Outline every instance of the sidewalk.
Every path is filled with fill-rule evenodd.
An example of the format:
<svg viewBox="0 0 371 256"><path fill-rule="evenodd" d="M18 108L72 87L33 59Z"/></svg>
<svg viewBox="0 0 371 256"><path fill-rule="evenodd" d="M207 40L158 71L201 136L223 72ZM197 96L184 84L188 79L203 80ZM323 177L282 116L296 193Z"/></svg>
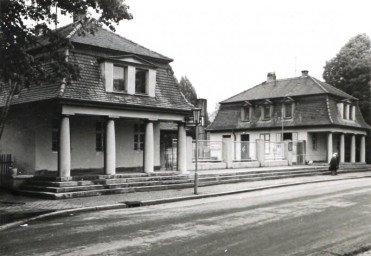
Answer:
<svg viewBox="0 0 371 256"><path fill-rule="evenodd" d="M223 195L271 188L274 187L327 181L332 180L338 180L371 177L371 172L354 172L341 174L336 176L324 175L281 179L225 184L201 187L198 188L198 196L193 195L193 188L180 189L176 190L168 190L107 195L92 197L88 197L59 200L48 200L14 195L4 190L0 190L0 216L10 215L17 215L49 211L57 211L57 213L91 210L99 210L121 208L127 208L125 201L140 201L145 205L163 203L174 201L186 200ZM13 226L5 223L0 223L0 230ZM22 222L16 222L15 225L18 225Z"/></svg>

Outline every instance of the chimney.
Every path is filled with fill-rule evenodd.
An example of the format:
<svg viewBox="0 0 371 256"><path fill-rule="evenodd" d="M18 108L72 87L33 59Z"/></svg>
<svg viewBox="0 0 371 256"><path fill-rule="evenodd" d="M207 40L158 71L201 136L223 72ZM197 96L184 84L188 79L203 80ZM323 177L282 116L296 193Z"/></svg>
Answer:
<svg viewBox="0 0 371 256"><path fill-rule="evenodd" d="M269 72L267 75L267 82L271 82L276 80L276 77L275 72Z"/></svg>
<svg viewBox="0 0 371 256"><path fill-rule="evenodd" d="M302 73L302 77L308 77L308 75L309 71L307 70L303 70L301 71Z"/></svg>

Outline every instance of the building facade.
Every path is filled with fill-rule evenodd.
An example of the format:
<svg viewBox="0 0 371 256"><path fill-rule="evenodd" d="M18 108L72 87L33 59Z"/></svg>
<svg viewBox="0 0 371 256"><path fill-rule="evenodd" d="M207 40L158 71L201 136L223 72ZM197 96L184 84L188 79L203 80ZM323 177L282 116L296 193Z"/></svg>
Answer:
<svg viewBox="0 0 371 256"><path fill-rule="evenodd" d="M211 140L220 140L224 137L230 137L235 142L254 142L262 139L265 143L265 153L268 158L278 149L271 146L287 140L292 142L290 149L294 151L292 162L299 164L311 162L328 162L334 152L338 152L342 163L347 162L354 163L358 162L365 163L366 149L366 138L367 132L370 128L364 120L357 104L357 99L328 84L308 75L308 71L302 71L302 76L285 79L276 79L275 73L268 73L266 81L254 87L221 102L219 111L214 121L207 129ZM235 159L241 159L241 155L246 154L246 148L242 149L234 146Z"/></svg>
<svg viewBox="0 0 371 256"><path fill-rule="evenodd" d="M178 137L178 153L181 159L186 159L186 138L185 123L193 107L184 98L176 84L170 64L172 59L150 50L101 27L94 35L80 36L73 24L59 29L59 33L69 38L75 48L66 50L68 61L78 64L81 78L68 85L64 82L35 85L20 91L13 99L0 147L1 154L12 154L15 166L24 173L32 174L39 171L55 171L59 177L71 177L71 170L101 170L105 174L115 174L117 170L131 170L152 172L161 166L160 147L160 123L169 122L176 124ZM187 171L186 160L178 162L178 170L183 172ZM3 107L6 99L5 92L0 102Z"/></svg>

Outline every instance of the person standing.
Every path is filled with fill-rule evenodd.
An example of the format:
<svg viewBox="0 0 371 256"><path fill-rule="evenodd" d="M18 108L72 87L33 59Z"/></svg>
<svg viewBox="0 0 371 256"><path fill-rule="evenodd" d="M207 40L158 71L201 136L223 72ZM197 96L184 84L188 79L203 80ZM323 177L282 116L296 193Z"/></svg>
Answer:
<svg viewBox="0 0 371 256"><path fill-rule="evenodd" d="M331 175L337 175L337 171L339 166L339 161L337 153L334 153L330 161L329 166L329 171L331 171Z"/></svg>

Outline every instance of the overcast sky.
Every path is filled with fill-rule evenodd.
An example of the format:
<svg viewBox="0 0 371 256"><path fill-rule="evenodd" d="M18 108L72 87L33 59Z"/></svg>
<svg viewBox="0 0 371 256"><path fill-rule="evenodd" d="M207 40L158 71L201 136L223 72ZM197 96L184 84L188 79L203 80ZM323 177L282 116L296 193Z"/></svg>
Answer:
<svg viewBox="0 0 371 256"><path fill-rule="evenodd" d="M309 70L309 74L321 80L325 62L335 56L343 45L359 33L366 33L371 37L371 0L365 0L306 0L277 0L265 1L231 0L227 1L215 0L126 0L135 19L122 21L117 29L117 33L139 44L173 59L172 66L177 78L187 76L194 86L199 97L208 99L208 112L212 112L216 104L255 85L264 81L268 72L275 72L278 79L299 76L302 69Z"/></svg>

